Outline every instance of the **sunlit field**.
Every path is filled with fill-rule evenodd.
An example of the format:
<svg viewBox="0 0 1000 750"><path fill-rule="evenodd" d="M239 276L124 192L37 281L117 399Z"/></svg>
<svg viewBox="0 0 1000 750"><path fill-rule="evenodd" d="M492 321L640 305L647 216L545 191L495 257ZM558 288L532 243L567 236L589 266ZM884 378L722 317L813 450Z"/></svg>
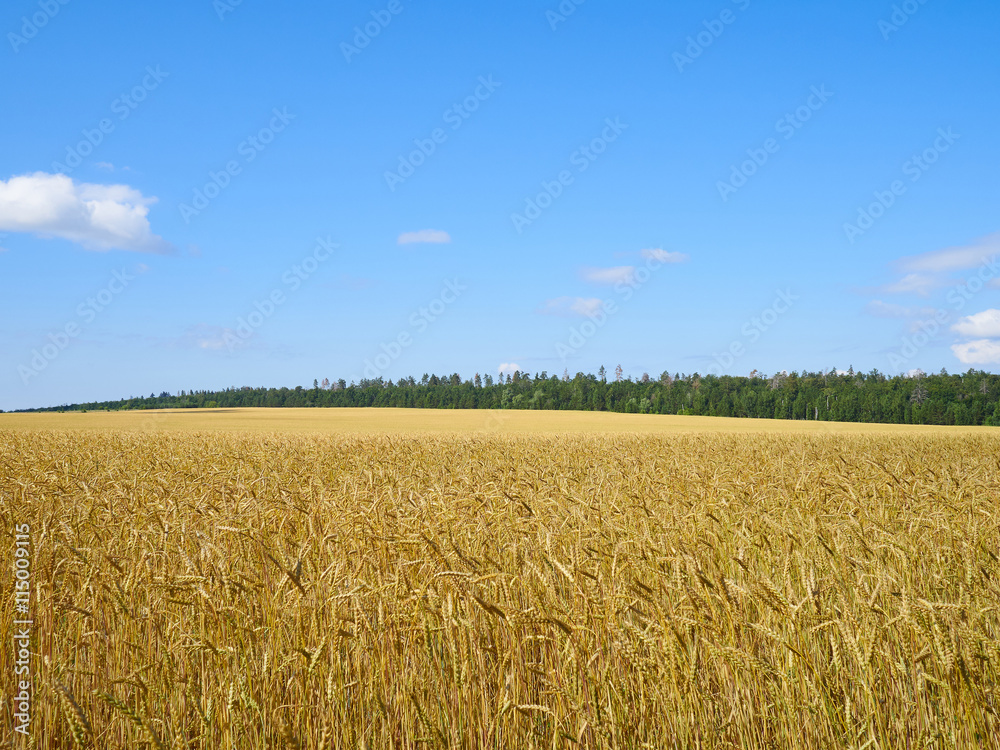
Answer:
<svg viewBox="0 0 1000 750"><path fill-rule="evenodd" d="M0 551L4 571L14 570L14 528L30 524L32 736L38 748L850 748L998 747L1000 699L1000 431L988 428L936 428L589 413L291 409L0 415L0 512L10 540ZM2 611L4 680L12 673L13 603ZM16 724L10 699L0 709L6 747ZM3 575L4 601L14 602L12 574Z"/></svg>
<svg viewBox="0 0 1000 750"><path fill-rule="evenodd" d="M569 433L585 434L619 432L667 434L716 432L733 433L853 433L869 435L878 432L920 435L934 434L1000 434L1000 429L976 427L951 427L833 422L636 414L581 411L455 410L384 408L290 408L282 409L246 408L242 409L195 409L132 411L0 414L0 429L103 429L155 432L159 431L294 432L388 434L426 433L510 433L514 434Z"/></svg>

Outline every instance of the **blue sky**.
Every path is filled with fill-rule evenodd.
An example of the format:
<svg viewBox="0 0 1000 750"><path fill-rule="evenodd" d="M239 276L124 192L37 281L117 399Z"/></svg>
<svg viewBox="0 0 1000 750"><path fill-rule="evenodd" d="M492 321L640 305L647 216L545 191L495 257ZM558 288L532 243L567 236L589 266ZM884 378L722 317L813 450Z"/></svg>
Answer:
<svg viewBox="0 0 1000 750"><path fill-rule="evenodd" d="M183 0L170 4L11 0L0 11L3 117L0 124L0 409L234 386L309 386L314 379L508 371L591 372L621 364L627 375L848 368L882 371L996 369L1000 361L1000 141L997 137L1000 6L983 1L795 3L748 0L682 3L349 1L314 7L249 0Z"/></svg>

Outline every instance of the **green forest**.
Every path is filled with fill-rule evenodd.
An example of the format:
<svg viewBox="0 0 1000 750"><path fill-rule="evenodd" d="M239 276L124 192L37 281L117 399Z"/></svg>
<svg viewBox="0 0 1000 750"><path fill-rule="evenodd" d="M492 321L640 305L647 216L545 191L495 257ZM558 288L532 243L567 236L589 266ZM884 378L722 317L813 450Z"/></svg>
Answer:
<svg viewBox="0 0 1000 750"><path fill-rule="evenodd" d="M418 380L410 376L395 382L378 378L349 383L314 380L312 387L272 388L243 386L217 391L183 391L103 402L73 404L24 411L117 410L179 408L264 407L389 407L449 409L523 409L572 410L854 422L1000 426L1000 375L972 370L960 375L946 373L887 376L874 370L868 373L842 371L763 374L754 371L748 376L721 376L664 372L657 377L624 378L620 366L611 374L603 367L595 374L558 375L513 373L505 376L479 375L464 380L459 374L443 376L425 374Z"/></svg>

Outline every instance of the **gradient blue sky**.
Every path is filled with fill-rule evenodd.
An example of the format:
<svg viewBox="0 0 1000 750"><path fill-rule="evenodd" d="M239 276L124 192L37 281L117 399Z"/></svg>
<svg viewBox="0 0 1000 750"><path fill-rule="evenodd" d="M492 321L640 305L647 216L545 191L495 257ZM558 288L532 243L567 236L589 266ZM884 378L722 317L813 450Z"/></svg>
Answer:
<svg viewBox="0 0 1000 750"><path fill-rule="evenodd" d="M881 371L995 369L1000 361L1000 266L1000 150L998 105L1000 6L985 0L815 3L714 0L710 2L416 2L347 1L329 5L226 0L159 3L11 0L0 11L3 116L0 123L0 409L233 386L310 386L313 379L495 372L502 366L561 374L622 365L626 374L846 368ZM401 182L385 177L437 130L434 151ZM511 217L563 176L558 195L528 223ZM235 173L207 204L195 204L195 193L230 165ZM848 228L878 197L890 205L860 234ZM754 154L761 163L736 191L719 187ZM364 48L351 51L358 27L392 18ZM106 131L93 149L77 145L103 121ZM269 316L251 314L274 293L280 301ZM465 120L452 108L479 94ZM68 152L90 151L72 168ZM316 238L339 246L328 255Z"/></svg>

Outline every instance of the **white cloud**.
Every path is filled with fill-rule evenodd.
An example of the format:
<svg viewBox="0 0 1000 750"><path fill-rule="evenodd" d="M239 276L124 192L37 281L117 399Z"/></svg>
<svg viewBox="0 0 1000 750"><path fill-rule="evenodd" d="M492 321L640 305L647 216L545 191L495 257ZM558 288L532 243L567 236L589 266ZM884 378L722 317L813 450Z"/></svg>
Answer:
<svg viewBox="0 0 1000 750"><path fill-rule="evenodd" d="M898 259L893 265L904 275L899 280L881 288L883 293L928 295L932 291L957 284L952 274L958 271L979 268L979 276L984 282L997 274L997 258L1000 253L1000 231L963 246L955 246ZM993 288L1000 287L1000 279L993 278L985 285ZM984 278L984 269L989 271Z"/></svg>
<svg viewBox="0 0 1000 750"><path fill-rule="evenodd" d="M107 185L75 182L66 175L38 172L13 177L6 181L0 180L0 230L26 233L45 238L57 237L77 243L89 250L105 251L115 249L143 252L166 253L173 249L170 244L152 233L147 217L149 206L158 200L154 197L145 197L137 190L123 184Z"/></svg>
<svg viewBox="0 0 1000 750"><path fill-rule="evenodd" d="M689 259L689 255L681 252L667 251L658 248L656 249L644 249L640 251L642 257L648 259L654 259L664 263L678 263L683 262Z"/></svg>
<svg viewBox="0 0 1000 750"><path fill-rule="evenodd" d="M631 265L606 268L584 268L581 273L582 276L585 280L596 283L605 284L629 283L633 279L635 268Z"/></svg>
<svg viewBox="0 0 1000 750"><path fill-rule="evenodd" d="M514 363L503 363L498 366L498 373L502 375L505 374L512 374L517 371L521 371L520 366Z"/></svg>
<svg viewBox="0 0 1000 750"><path fill-rule="evenodd" d="M598 313L604 305L604 301L598 298L563 297L547 300L543 308L538 311L543 314L562 315L569 315L592 316Z"/></svg>
<svg viewBox="0 0 1000 750"><path fill-rule="evenodd" d="M962 318L952 326L952 330L966 337L1000 338L1000 309L988 309L981 312Z"/></svg>
<svg viewBox="0 0 1000 750"><path fill-rule="evenodd" d="M975 268L1000 253L1000 231L982 238L969 245L949 247L944 249L903 258L898 261L899 266L906 271L925 272L941 272Z"/></svg>
<svg viewBox="0 0 1000 750"><path fill-rule="evenodd" d="M941 284L934 277L924 274L910 273L895 283L884 286L883 291L894 294L899 294L914 293L921 296L927 296L931 290L932 290Z"/></svg>
<svg viewBox="0 0 1000 750"><path fill-rule="evenodd" d="M434 244L451 243L451 238L448 232L440 230L426 229L417 231L401 233L398 238L397 244L401 245L419 243L430 243Z"/></svg>
<svg viewBox="0 0 1000 750"><path fill-rule="evenodd" d="M964 364L991 364L1000 363L1000 343L986 339L981 339L974 341L952 345L951 349L957 358Z"/></svg>

